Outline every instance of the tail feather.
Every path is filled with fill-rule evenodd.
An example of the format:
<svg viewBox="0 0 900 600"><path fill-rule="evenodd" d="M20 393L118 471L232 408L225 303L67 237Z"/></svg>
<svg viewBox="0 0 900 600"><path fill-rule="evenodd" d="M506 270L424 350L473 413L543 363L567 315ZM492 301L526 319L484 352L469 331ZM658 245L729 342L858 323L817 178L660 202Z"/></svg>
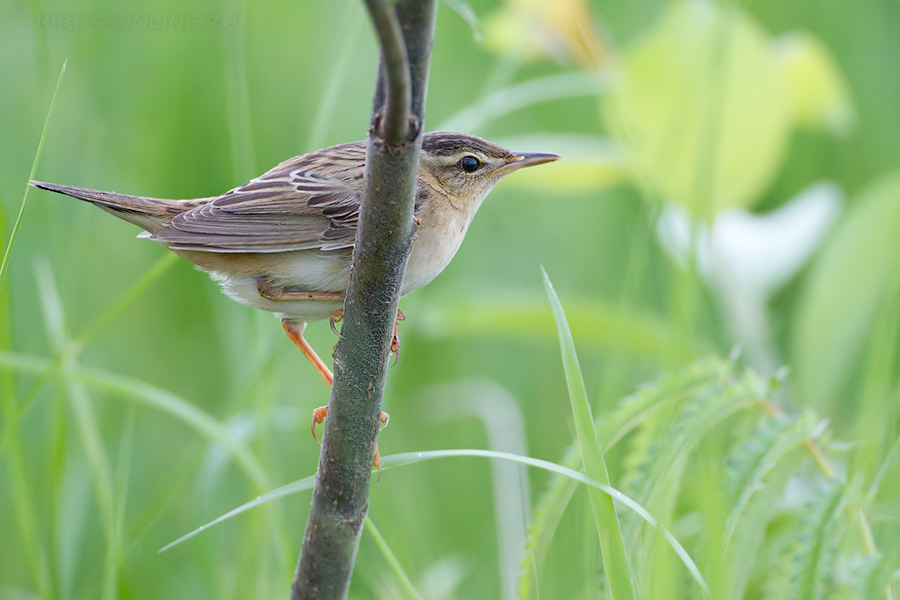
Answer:
<svg viewBox="0 0 900 600"><path fill-rule="evenodd" d="M183 200L170 200L128 195L37 181L29 181L32 186L66 195L89 202L124 220L139 226L151 233L155 234L166 225L178 214L205 203L211 199Z"/></svg>

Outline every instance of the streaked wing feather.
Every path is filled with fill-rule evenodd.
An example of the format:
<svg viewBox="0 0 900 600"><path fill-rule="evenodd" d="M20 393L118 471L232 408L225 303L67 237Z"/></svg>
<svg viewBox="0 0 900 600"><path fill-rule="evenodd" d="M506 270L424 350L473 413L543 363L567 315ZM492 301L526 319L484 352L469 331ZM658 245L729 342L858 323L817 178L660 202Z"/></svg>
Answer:
<svg viewBox="0 0 900 600"><path fill-rule="evenodd" d="M277 252L308 249L334 250L353 246L359 213L365 147L357 142L289 159L263 175L201 206L178 215L152 238L174 249L216 252ZM333 177L321 173L335 173Z"/></svg>

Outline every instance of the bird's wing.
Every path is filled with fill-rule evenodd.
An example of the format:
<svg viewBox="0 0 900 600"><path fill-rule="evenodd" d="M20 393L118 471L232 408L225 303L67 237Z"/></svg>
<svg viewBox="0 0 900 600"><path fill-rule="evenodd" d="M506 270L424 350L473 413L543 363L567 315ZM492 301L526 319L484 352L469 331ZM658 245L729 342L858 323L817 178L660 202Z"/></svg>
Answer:
<svg viewBox="0 0 900 600"><path fill-rule="evenodd" d="M151 238L173 249L228 253L259 253L311 249L334 250L353 246L359 214L365 149L361 144L349 144L291 159L279 165L267 173L205 204L178 215Z"/></svg>

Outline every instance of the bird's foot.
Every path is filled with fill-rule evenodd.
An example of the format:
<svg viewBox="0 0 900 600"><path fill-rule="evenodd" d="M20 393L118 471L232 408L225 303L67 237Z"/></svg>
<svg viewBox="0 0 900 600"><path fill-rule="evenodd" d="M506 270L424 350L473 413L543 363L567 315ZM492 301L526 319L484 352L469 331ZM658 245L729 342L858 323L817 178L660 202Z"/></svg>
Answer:
<svg viewBox="0 0 900 600"><path fill-rule="evenodd" d="M406 319L406 315L402 311L398 310L397 314L397 318L395 322L394 327L390 350L395 356L394 365L396 365L399 359L400 342L399 341L399 322Z"/></svg>
<svg viewBox="0 0 900 600"><path fill-rule="evenodd" d="M399 339L399 322L405 320L406 316L402 311L398 310L393 332L390 348L390 352L395 355L394 365L398 361L399 357L400 344ZM344 317L344 309L337 309L330 314L330 326L335 335L340 335L336 328L336 324L342 321Z"/></svg>
<svg viewBox="0 0 900 600"><path fill-rule="evenodd" d="M336 328L336 323L342 322L344 315L344 309L337 309L331 313L330 318L330 325L331 329L335 335L340 335Z"/></svg>
<svg viewBox="0 0 900 600"><path fill-rule="evenodd" d="M321 441L317 438L316 427L323 422L327 415L328 407L326 406L321 406L315 409L314 409L311 422L311 429L312 435L317 442L321 445Z"/></svg>
<svg viewBox="0 0 900 600"><path fill-rule="evenodd" d="M311 431L315 440L321 445L321 442L317 436L316 429L317 425L322 424L327 416L328 409L327 405L316 408L313 412L311 422ZM387 412L381 411L380 418L381 425L379 431L383 430L389 424L390 416ZM373 465L378 469L380 478L381 466L381 460L376 441L375 450L375 454L373 460Z"/></svg>

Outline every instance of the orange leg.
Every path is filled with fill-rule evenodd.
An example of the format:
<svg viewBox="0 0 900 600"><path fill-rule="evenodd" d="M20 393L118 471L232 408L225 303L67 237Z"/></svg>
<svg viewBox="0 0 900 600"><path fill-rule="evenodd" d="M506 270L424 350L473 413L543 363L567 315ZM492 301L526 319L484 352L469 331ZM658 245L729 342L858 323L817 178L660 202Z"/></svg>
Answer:
<svg viewBox="0 0 900 600"><path fill-rule="evenodd" d="M302 324L296 320L288 319L282 319L283 327L288 337L300 350L330 387L333 381L333 376L332 372L303 337L302 333L305 327L305 323Z"/></svg>
<svg viewBox="0 0 900 600"><path fill-rule="evenodd" d="M301 351L330 387L333 381L333 374L302 335L305 325L290 319L282 319L283 327L288 337ZM316 426L324 421L327 415L328 406L321 406L314 410L311 424L312 436L319 442L316 432ZM381 460L376 442L373 464L380 472ZM382 429L389 423L390 417L388 413L382 412L380 418Z"/></svg>
<svg viewBox="0 0 900 600"><path fill-rule="evenodd" d="M345 297L342 292L331 292L292 290L286 290L275 285L266 278L259 278L257 286L259 295L273 301L343 301ZM282 324L287 335L309 361L330 387L333 382L333 373L303 337L302 333L305 328L305 324L292 319L283 319ZM398 310L391 343L391 352L395 354L395 364L399 357L399 321L404 320L406 315ZM316 425L322 423L327 415L327 405L314 410L311 424L312 434L317 441ZM335 324L343 319L343 309L338 309L331 314L331 328L337 334ZM381 460L376 441L373 465L381 472ZM382 425L381 429L387 426L390 418L387 412L382 412L380 418Z"/></svg>

